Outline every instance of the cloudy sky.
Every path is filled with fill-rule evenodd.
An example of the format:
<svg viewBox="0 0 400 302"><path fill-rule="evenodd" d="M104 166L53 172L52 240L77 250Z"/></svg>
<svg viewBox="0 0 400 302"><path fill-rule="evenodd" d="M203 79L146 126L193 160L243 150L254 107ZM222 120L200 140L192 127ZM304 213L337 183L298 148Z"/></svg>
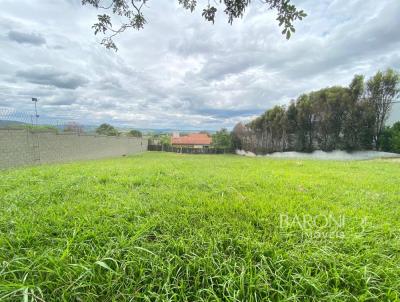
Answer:
<svg viewBox="0 0 400 302"><path fill-rule="evenodd" d="M308 17L296 24L296 34L288 42L280 33L273 11L269 11L258 1L254 1L244 17L230 26L223 15L218 15L215 25L206 23L201 16L201 9L191 13L178 6L177 0L150 0L144 12L148 23L142 31L129 31L115 40L120 50L116 53L98 44L101 38L94 36L91 26L96 20L97 11L90 7L82 7L79 0L0 0L0 107L7 107L22 111L32 110L31 97L39 97L39 109L42 116L55 116L68 119L72 118L88 123L109 122L114 124L145 128L213 129L232 126L239 121L246 121L277 104L285 104L302 93L334 85L347 85L356 73L370 76L378 70L390 67L400 70L400 0L294 0L293 2L308 13ZM395 106L391 117L391 121L400 119L400 106ZM199 1L199 9L204 5L204 1Z"/></svg>

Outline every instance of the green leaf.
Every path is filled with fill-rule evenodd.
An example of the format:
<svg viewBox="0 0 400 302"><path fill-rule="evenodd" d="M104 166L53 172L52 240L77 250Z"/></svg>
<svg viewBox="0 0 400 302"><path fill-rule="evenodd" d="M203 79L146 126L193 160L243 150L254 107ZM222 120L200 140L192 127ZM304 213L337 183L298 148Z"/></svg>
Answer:
<svg viewBox="0 0 400 302"><path fill-rule="evenodd" d="M28 302L29 301L29 297L28 288L25 288L23 292L23 300L24 302Z"/></svg>
<svg viewBox="0 0 400 302"><path fill-rule="evenodd" d="M112 271L114 270L110 268L105 262L101 261L97 261L94 263L110 271Z"/></svg>

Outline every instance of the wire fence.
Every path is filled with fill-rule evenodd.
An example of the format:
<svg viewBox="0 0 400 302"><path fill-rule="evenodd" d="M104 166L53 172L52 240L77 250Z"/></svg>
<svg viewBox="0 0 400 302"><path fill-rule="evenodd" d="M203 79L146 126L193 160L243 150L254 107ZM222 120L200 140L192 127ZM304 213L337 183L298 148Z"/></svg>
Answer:
<svg viewBox="0 0 400 302"><path fill-rule="evenodd" d="M7 108L0 108L0 169L21 166L80 160L85 160L128 155L137 153L147 151L147 139L124 136L112 136L98 135L95 131L96 127L88 125L84 125L73 119L68 120L56 117L42 116L38 116L34 113L21 112Z"/></svg>
<svg viewBox="0 0 400 302"><path fill-rule="evenodd" d="M8 108L0 108L0 129L4 130L5 129L13 130L24 129L35 131L63 133L92 134L95 132L95 126L88 125L84 125L76 119L70 118L46 116L46 115L41 116L31 112L23 112Z"/></svg>
<svg viewBox="0 0 400 302"><path fill-rule="evenodd" d="M33 123L34 115L24 112L20 112L13 109L5 108L1 108L0 106L0 128L4 129L5 128L14 128L18 127L19 128L22 126L33 125Z"/></svg>

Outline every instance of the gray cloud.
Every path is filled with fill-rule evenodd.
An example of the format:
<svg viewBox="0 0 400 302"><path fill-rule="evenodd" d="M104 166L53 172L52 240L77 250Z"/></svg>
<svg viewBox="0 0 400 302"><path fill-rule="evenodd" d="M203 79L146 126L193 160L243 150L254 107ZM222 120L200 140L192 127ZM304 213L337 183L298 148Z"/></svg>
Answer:
<svg viewBox="0 0 400 302"><path fill-rule="evenodd" d="M71 89L75 89L82 86L86 85L89 81L84 77L79 75L71 74L66 72L60 71L50 67L43 67L39 66L35 68L30 68L25 70L17 71L16 76L25 80L30 83L44 85L53 86L58 88Z"/></svg>
<svg viewBox="0 0 400 302"><path fill-rule="evenodd" d="M76 101L75 96L67 95L59 95L46 102L46 105L51 106L69 106L75 103Z"/></svg>
<svg viewBox="0 0 400 302"><path fill-rule="evenodd" d="M216 118L228 118L240 116L246 117L250 116L251 117L255 115L258 115L263 113L263 111L261 110L248 109L238 110L232 109L234 110L226 109L206 108L202 108L198 110L197 111L198 114L210 116Z"/></svg>
<svg viewBox="0 0 400 302"><path fill-rule="evenodd" d="M11 40L21 44L29 44L33 45L38 46L45 44L46 44L46 40L41 35L32 33L28 33L12 30L8 32L8 38Z"/></svg>
<svg viewBox="0 0 400 302"><path fill-rule="evenodd" d="M288 42L280 33L274 14L257 1L252 2L251 8L243 18L229 26L221 11L214 26L203 21L200 9L191 14L169 0L150 1L144 12L148 22L142 31L127 31L117 39L119 53L110 52L99 45L100 37L94 36L91 27L98 12L74 0L60 1L55 5L53 0L22 0L26 9L20 10L20 3L6 0L0 13L0 29L10 35L0 38L0 46L2 50L0 77L0 105L25 111L31 107L30 97L39 96L39 108L43 114L79 118L88 123L108 122L126 124L139 127L216 129L222 127L231 127L238 121L247 120L273 106L286 104L301 93L333 85L347 85L355 73L361 73L369 77L379 69L391 67L400 69L400 36L396 31L400 26L398 15L400 4L399 0L319 0L295 0L296 4L307 11L308 17L296 25L296 34ZM400 107L395 105L390 122L400 118ZM21 43L33 45L46 45L46 47L25 47Z"/></svg>

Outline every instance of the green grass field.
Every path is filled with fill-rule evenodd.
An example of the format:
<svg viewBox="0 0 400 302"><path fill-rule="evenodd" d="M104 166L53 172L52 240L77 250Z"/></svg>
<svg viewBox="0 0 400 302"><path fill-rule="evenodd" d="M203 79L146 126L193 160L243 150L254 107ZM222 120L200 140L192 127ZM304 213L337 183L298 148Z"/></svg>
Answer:
<svg viewBox="0 0 400 302"><path fill-rule="evenodd" d="M146 153L141 155L123 158L0 171L0 301L384 301L400 301L400 162L379 160L350 162L326 161L278 160L260 158L248 158L231 155L185 155L161 153Z"/></svg>

